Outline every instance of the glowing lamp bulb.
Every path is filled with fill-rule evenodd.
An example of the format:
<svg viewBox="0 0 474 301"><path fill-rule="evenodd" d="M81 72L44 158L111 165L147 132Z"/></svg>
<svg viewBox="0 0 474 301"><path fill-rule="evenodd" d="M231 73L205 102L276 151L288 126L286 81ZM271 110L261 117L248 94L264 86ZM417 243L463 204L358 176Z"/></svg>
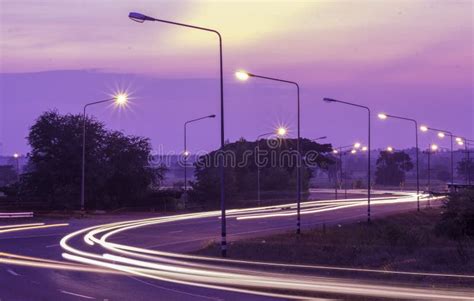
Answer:
<svg viewBox="0 0 474 301"><path fill-rule="evenodd" d="M277 135L281 137L286 135L287 133L287 129L283 127L279 127L277 130Z"/></svg>
<svg viewBox="0 0 474 301"><path fill-rule="evenodd" d="M420 125L420 130L424 132L428 131L428 127L423 125L421 127Z"/></svg>
<svg viewBox="0 0 474 301"><path fill-rule="evenodd" d="M358 143L358 142L354 144L354 148L358 149L359 148L361 147L361 143Z"/></svg>
<svg viewBox="0 0 474 301"><path fill-rule="evenodd" d="M389 152L393 152L393 147L389 146L387 148L388 153Z"/></svg>
<svg viewBox="0 0 474 301"><path fill-rule="evenodd" d="M437 134L439 138L444 138L445 136L446 135L442 132L440 132Z"/></svg>
<svg viewBox="0 0 474 301"><path fill-rule="evenodd" d="M338 152L338 150L334 149L333 152L335 154L339 153Z"/></svg>
<svg viewBox="0 0 474 301"><path fill-rule="evenodd" d="M236 78L240 80L245 81L249 78L249 74L247 72L241 71L237 71L235 74Z"/></svg>
<svg viewBox="0 0 474 301"><path fill-rule="evenodd" d="M354 149L352 149L351 152L351 154L355 154L357 151Z"/></svg>
<svg viewBox="0 0 474 301"><path fill-rule="evenodd" d="M367 146L363 146L361 150L363 151L367 151L368 149L368 147Z"/></svg>
<svg viewBox="0 0 474 301"><path fill-rule="evenodd" d="M463 141L462 138L458 137L457 137L454 139L458 142L462 142Z"/></svg>
<svg viewBox="0 0 474 301"><path fill-rule="evenodd" d="M438 150L438 146L436 144L432 144L431 146L431 150L434 151Z"/></svg>
<svg viewBox="0 0 474 301"><path fill-rule="evenodd" d="M18 153L14 153L13 156L15 159L19 158L19 154Z"/></svg>
<svg viewBox="0 0 474 301"><path fill-rule="evenodd" d="M387 115L383 113L379 113L381 114L378 114L378 118L382 120L383 120L387 119Z"/></svg>
<svg viewBox="0 0 474 301"><path fill-rule="evenodd" d="M126 104L128 100L128 96L125 94L122 93L118 94L115 98L116 105L117 104L121 106Z"/></svg>
<svg viewBox="0 0 474 301"><path fill-rule="evenodd" d="M457 144L461 146L464 145L463 141L457 141Z"/></svg>
<svg viewBox="0 0 474 301"><path fill-rule="evenodd" d="M186 158L187 157L190 155L190 152L186 150L186 151L183 152L183 154Z"/></svg>

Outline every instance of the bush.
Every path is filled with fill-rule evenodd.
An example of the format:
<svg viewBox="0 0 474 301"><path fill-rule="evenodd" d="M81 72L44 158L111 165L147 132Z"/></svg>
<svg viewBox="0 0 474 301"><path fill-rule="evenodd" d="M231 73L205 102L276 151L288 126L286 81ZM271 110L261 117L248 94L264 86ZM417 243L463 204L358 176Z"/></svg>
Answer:
<svg viewBox="0 0 474 301"><path fill-rule="evenodd" d="M444 235L452 239L457 240L467 237L474 237L474 190L467 190L462 192L451 195L445 204L445 210L442 214L441 220L436 227L436 232L440 235Z"/></svg>

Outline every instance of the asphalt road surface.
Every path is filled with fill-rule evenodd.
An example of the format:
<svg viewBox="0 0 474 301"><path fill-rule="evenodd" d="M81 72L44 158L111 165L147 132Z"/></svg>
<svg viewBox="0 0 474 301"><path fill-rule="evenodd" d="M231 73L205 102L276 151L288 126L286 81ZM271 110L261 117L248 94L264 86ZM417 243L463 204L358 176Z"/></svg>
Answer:
<svg viewBox="0 0 474 301"><path fill-rule="evenodd" d="M0 228L0 301L9 300L266 300L287 299L307 293L324 299L338 291L346 296L366 294L378 298L383 291L388 296L411 299L432 299L427 290L395 289L393 294L383 286L369 284L361 286L332 278L310 277L293 273L288 275L268 269L275 268L249 264L203 260L192 256L182 259L179 254L196 251L206 244L220 239L220 221L218 212L171 216L160 216L149 214L131 214L63 220L55 219L40 221L35 219L21 220L22 224L42 222L53 227L34 228L34 225L8 232L4 222ZM295 209L288 205L240 211L229 211L227 221L228 241L296 229ZM308 203L302 207L302 230L324 224L328 225L367 220L366 200L360 199ZM416 196L404 194L399 196L375 195L372 207L372 217L378 218L399 212L416 209ZM472 291L468 290L446 292L446 299L454 300L469 299ZM290 284L292 289L284 287L290 280L295 282ZM422 199L422 209L428 202Z"/></svg>

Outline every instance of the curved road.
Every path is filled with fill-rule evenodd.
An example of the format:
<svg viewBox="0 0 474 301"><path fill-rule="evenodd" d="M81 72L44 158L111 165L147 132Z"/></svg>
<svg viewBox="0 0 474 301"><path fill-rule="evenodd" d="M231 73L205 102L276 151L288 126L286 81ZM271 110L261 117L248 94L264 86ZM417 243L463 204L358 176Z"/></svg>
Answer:
<svg viewBox="0 0 474 301"><path fill-rule="evenodd" d="M277 298L290 299L294 296L331 297L363 296L417 299L432 299L469 300L472 291L452 291L421 288L388 286L372 282L353 281L349 279L308 275L308 269L314 270L313 275L321 274L321 268L286 267L287 272L282 272L281 266L203 258L182 254L200 249L204 244L217 238L220 223L218 211L157 217L151 216L104 217L99 219L87 219L71 221L69 225L62 225L60 221L48 221L47 225L35 225L13 228L0 229L0 259L0 300L245 300L273 300ZM293 204L249 209L228 211L228 231L230 240L295 229L295 212ZM303 229L325 224L349 222L366 219L366 199L350 199L346 200L306 202L302 204ZM374 197L372 211L374 218L415 208L416 196L407 193L394 196ZM423 198L422 206L427 202Z"/></svg>

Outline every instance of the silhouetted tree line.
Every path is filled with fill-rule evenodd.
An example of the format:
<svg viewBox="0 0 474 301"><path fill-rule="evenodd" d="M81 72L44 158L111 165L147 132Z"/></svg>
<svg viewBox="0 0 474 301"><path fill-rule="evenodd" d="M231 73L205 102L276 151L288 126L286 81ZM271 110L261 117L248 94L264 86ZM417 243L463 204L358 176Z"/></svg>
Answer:
<svg viewBox="0 0 474 301"><path fill-rule="evenodd" d="M376 179L376 184L385 185L391 185L395 186L405 182L405 173L413 168L413 164L409 155L402 151L388 152L390 151L381 151L378 158L376 162L377 168L375 173Z"/></svg>
<svg viewBox="0 0 474 301"><path fill-rule="evenodd" d="M103 124L91 118L86 118L86 185L85 196L87 208L114 208L137 203L146 198L149 189L154 185L158 185L163 178L165 171L165 167L155 168L149 166L149 158L151 150L149 139L135 136L127 136L120 132L105 129ZM80 204L81 170L82 154L82 135L83 117L79 115L61 115L55 111L50 111L42 114L30 129L27 139L31 149L28 165L20 181L20 197L24 200L34 200L47 203L50 208L58 208L77 209Z"/></svg>
<svg viewBox="0 0 474 301"><path fill-rule="evenodd" d="M258 169L260 166L260 183L261 191L267 191L278 192L278 196L286 192L296 199L296 170L297 164L296 139L284 139L268 140L264 139L252 142L241 139L236 142L226 144L223 151L214 151L199 158L195 164L195 181L191 183L190 199L203 205L207 208L219 208L220 188L219 155L223 159L224 166L226 200L230 201L227 206L234 207L237 200L248 199L256 199ZM332 149L330 144L319 144L308 139L301 139L301 151L303 155L302 180L302 191L307 193L309 180L312 176L312 168L317 167L326 169L335 162L330 154Z"/></svg>

